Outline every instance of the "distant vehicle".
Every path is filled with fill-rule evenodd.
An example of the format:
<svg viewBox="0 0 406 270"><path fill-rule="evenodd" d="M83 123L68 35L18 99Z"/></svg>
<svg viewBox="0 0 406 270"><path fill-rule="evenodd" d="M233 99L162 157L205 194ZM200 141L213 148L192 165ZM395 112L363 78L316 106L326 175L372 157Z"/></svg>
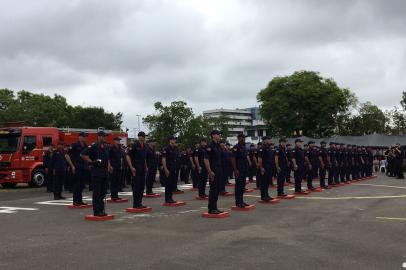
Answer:
<svg viewBox="0 0 406 270"><path fill-rule="evenodd" d="M43 157L46 150L52 145L57 145L60 141L64 141L66 145L70 145L77 141L80 132L86 132L88 135L87 140L87 144L91 144L97 140L97 132L102 129L107 133L106 141L111 144L114 137L120 137L123 145L127 146L128 134L124 132L117 132L103 129L104 128L94 129L79 129L46 127L33 127L16 124L6 124L0 127L0 183L3 187L8 188L15 187L17 183L28 183L33 187L40 187L44 185L45 179L45 173L43 165Z"/></svg>

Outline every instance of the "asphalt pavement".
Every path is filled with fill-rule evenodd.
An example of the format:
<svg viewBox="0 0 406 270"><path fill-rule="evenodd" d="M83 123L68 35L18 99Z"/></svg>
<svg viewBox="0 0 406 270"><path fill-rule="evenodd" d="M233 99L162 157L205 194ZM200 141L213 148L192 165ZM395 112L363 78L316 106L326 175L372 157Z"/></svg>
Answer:
<svg viewBox="0 0 406 270"><path fill-rule="evenodd" d="M120 197L129 198L130 202L123 204L108 204L108 212L115 215L115 220L103 222L85 221L84 216L93 213L91 209L68 209L69 201L53 201L52 196L43 189L28 188L0 189L0 270L27 269L31 270L56 269L158 269L188 270L229 269L303 269L309 270L342 269L373 270L406 269L406 231L406 182L380 175L375 179L363 181L306 196L299 196L292 200L286 200L274 205L259 204L259 190L246 195L246 201L256 205L255 210L247 212L230 211L230 217L223 219L207 219L200 216L207 208L207 202L195 200L196 193L187 185L180 186L186 192L181 195L176 195L176 199L186 201L186 206L171 208L162 207L163 198L144 199L144 204L153 207L153 212L141 214L128 214L124 209L132 206L129 189ZM220 197L219 206L227 211L234 205L232 197ZM292 186L288 186L285 191L293 193ZM91 194L86 191L85 195L90 200ZM233 187L227 187L228 191L233 191ZM273 196L276 189L270 189ZM70 199L72 194L65 193ZM164 191L158 187L157 192Z"/></svg>

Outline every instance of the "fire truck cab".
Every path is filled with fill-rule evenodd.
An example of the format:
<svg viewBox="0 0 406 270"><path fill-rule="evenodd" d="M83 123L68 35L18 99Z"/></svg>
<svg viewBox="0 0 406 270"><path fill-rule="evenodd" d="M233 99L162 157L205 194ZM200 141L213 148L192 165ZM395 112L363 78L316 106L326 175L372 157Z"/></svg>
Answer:
<svg viewBox="0 0 406 270"><path fill-rule="evenodd" d="M18 183L28 183L34 187L41 187L45 181L45 171L43 165L43 159L44 153L50 145L57 145L61 139L69 145L77 141L81 131L87 132L89 136L87 138L87 143L90 144L96 141L98 130L74 129L60 129L52 127L37 127L16 126L12 127L6 127L0 128L0 184L5 188L13 187ZM127 145L128 134L122 132L104 131L108 134L106 142L111 143L116 136L120 137L122 144Z"/></svg>

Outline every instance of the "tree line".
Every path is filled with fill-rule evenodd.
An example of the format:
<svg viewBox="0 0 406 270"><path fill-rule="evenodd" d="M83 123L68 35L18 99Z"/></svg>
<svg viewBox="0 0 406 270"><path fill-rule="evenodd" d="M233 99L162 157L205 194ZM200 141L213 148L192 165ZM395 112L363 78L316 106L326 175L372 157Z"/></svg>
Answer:
<svg viewBox="0 0 406 270"><path fill-rule="evenodd" d="M15 122L24 122L29 125L36 126L65 127L95 129L99 127L103 127L107 129L115 130L119 130L122 124L122 113L115 114L110 112L105 111L103 107L93 107L73 106L69 105L64 97L60 95L49 96L42 94L37 94L22 90L16 93L8 89L0 89L0 123Z"/></svg>

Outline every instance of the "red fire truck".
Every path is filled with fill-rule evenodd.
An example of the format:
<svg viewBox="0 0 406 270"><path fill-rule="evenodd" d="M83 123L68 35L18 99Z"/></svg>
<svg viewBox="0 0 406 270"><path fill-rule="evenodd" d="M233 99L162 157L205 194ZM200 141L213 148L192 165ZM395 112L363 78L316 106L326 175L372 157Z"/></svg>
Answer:
<svg viewBox="0 0 406 270"><path fill-rule="evenodd" d="M89 136L85 139L89 145L97 140L97 132L103 128L95 129L77 129L65 128L43 127L32 127L15 124L6 124L0 127L0 184L4 187L10 188L16 186L17 183L28 183L34 187L40 187L44 184L45 178L43 164L43 159L44 153L50 145L57 145L59 141L64 141L66 145L70 145L77 141L80 132L86 132ZM117 132L103 129L108 135L106 139L108 143L112 142L114 137L120 137L122 145L127 145L128 134L124 132Z"/></svg>

